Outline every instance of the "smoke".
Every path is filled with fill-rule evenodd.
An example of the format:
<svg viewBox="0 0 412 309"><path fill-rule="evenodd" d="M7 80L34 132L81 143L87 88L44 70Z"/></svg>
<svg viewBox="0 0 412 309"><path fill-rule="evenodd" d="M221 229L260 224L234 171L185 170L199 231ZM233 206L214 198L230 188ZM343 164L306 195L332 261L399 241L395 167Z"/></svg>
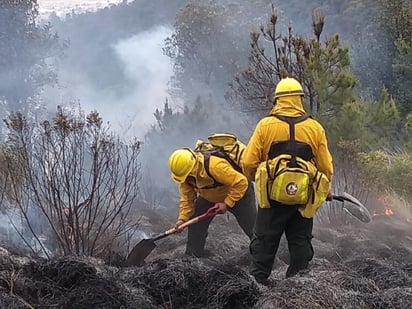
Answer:
<svg viewBox="0 0 412 309"><path fill-rule="evenodd" d="M4 243L12 245L16 247L16 248L20 248L24 247L21 237L18 233L19 231L20 233L24 230L21 219L21 215L17 209L9 208L11 209L6 209L0 212L0 243Z"/></svg>
<svg viewBox="0 0 412 309"><path fill-rule="evenodd" d="M152 114L157 108L162 109L167 94L168 84L173 73L170 59L163 54L164 39L172 34L173 29L160 25L164 23L172 24L174 20L165 18L166 13L174 10L166 6L159 5L152 15L143 10L136 10L134 18L130 24L120 22L129 18L133 6L126 9L113 10L113 15L88 14L57 22L57 31L62 38L68 37L70 41L68 57L62 64L59 74L59 87L45 90L44 97L50 110L54 112L57 104L63 105L78 101L85 111L97 110L105 121L109 121L113 130L125 137L137 136L142 141L149 127L155 120ZM144 179L148 191L159 185L167 188L172 185L169 175L167 164L168 156L174 148L193 145L197 138L204 138L210 133L218 131L229 131L237 133L245 143L253 127L246 127L237 114L230 112L226 113L222 108L223 94L233 72L229 70L224 74L219 70L215 70L211 85L204 83L196 83L196 79L186 75L188 83L195 91L190 95L195 98L199 93L210 94L213 100L202 103L209 111L214 107L216 109L209 123L202 124L193 120L193 127L174 135L167 132L166 138L160 137L145 144L145 152L142 157L148 170ZM337 12L339 7L327 3L319 7L318 3L305 4L305 8L293 1L286 3L277 0L275 5L279 10L279 31L286 35L285 29L291 23L294 32L311 37L311 11L317 9L323 9L326 15L325 35L341 28L343 19ZM233 22L236 27L221 27L225 33L222 37L223 42L238 42L235 49L231 44L229 51L220 55L241 63L246 62L249 50L249 30L267 22L270 11L269 1L262 1L260 8L251 8L240 1L232 1L242 6L248 12L246 20L251 19L251 23ZM214 42L221 50L227 45ZM135 34L149 26L153 28ZM221 54L211 53L211 59ZM187 101L183 104L194 105L192 101ZM226 120L221 124L219 120L224 116ZM353 33L349 27L344 33ZM176 98L172 98L169 102L176 102ZM162 197L168 194L155 194ZM213 99L220 105L216 107ZM220 0L219 4L228 2ZM231 53L239 49L239 53Z"/></svg>
<svg viewBox="0 0 412 309"><path fill-rule="evenodd" d="M165 38L171 34L171 29L163 27L158 27L153 30L141 33L127 40L119 42L114 48L124 66L124 72L128 80L137 86L134 90L122 103L129 114L134 124L134 132L139 132L141 135L153 121L153 111L162 106L166 97L167 88L167 84L172 74L172 66L168 58L162 54L162 45ZM122 121L125 110L119 110L118 121Z"/></svg>
<svg viewBox="0 0 412 309"><path fill-rule="evenodd" d="M46 224L42 218L41 214L37 213L34 207L30 205L30 209L26 214L30 223L31 228L37 237L34 236L31 230L27 225L20 210L17 208L8 208L0 212L0 244L7 244L15 249L25 253L34 252L40 256L45 258L53 255L52 251L48 248L52 243L45 234L48 234L45 228Z"/></svg>
<svg viewBox="0 0 412 309"><path fill-rule="evenodd" d="M0 212L0 231L2 231L1 235L7 235L7 241L10 237L10 233L12 232L12 228L10 220L10 218L6 213Z"/></svg>
<svg viewBox="0 0 412 309"><path fill-rule="evenodd" d="M163 40L171 34L172 29L162 26L157 26L111 45L112 54L121 71L121 81L109 86L99 87L92 76L69 66L63 66L60 72L60 87L45 89L44 98L49 101L48 105L51 111L55 111L56 101L63 105L79 101L82 109L86 111L97 110L105 120L111 124L111 128L116 132L127 138L135 136L142 140L145 133L154 120L153 113L155 109L163 106L167 93L167 85L172 73L172 66L169 59L162 52ZM99 73L116 80L116 76L112 75L112 68L105 67L105 63L100 63L97 69ZM76 45L70 48L77 48Z"/></svg>

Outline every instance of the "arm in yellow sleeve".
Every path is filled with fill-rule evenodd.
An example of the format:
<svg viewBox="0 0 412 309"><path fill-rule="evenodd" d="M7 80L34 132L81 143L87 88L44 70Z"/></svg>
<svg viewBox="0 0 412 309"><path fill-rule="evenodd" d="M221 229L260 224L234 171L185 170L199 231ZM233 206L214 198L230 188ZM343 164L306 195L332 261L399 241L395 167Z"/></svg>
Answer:
<svg viewBox="0 0 412 309"><path fill-rule="evenodd" d="M179 187L180 196L179 211L178 220L188 221L192 216L194 212L194 202L197 196L196 190L193 187L186 183L182 183Z"/></svg>
<svg viewBox="0 0 412 309"><path fill-rule="evenodd" d="M334 172L332 158L331 154L328 148L326 135L324 130L322 128L319 138L317 153L315 153L315 155L319 171L320 171L325 174L330 181L332 181L333 174Z"/></svg>
<svg viewBox="0 0 412 309"><path fill-rule="evenodd" d="M211 155L210 161L210 165L209 170L214 179L220 183L224 185L229 187L228 193L223 202L230 207L233 207L236 202L242 198L246 191L248 187L248 181L245 176L234 169L231 164L224 159L212 156Z"/></svg>
<svg viewBox="0 0 412 309"><path fill-rule="evenodd" d="M249 181L255 181L255 177L256 171L258 167L261 162L266 161L262 157L261 152L263 148L260 137L260 128L259 124L258 124L247 145L243 155L243 171L245 175Z"/></svg>

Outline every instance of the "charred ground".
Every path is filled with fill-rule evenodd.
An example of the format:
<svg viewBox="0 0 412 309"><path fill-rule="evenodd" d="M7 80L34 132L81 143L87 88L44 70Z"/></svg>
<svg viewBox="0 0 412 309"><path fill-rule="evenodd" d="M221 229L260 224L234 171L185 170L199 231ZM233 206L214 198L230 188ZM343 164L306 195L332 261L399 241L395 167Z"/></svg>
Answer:
<svg viewBox="0 0 412 309"><path fill-rule="evenodd" d="M268 287L256 283L248 274L248 241L237 226L233 217L219 216L211 224L207 246L211 254L208 258L198 259L184 256L186 232L158 241L155 249L148 257L144 266L127 268L110 265L94 258L64 257L46 260L23 257L0 247L0 308L200 308L401 308L410 308L412 300L412 224L401 218L381 216L369 224L354 223L349 225L334 227L316 225L314 232L315 257L308 272L293 278L284 279L288 257L286 242L282 241L271 278L272 285ZM150 218L157 221L156 227L146 231L156 233L168 228L174 222L172 217L168 219ZM143 228L149 229L151 220L147 220L147 225Z"/></svg>

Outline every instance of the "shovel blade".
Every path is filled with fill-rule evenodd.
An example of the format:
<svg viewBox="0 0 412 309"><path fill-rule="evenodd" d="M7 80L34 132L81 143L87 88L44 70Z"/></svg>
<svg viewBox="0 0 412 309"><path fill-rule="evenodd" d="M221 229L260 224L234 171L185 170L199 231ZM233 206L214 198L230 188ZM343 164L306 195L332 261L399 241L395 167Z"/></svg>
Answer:
<svg viewBox="0 0 412 309"><path fill-rule="evenodd" d="M344 203L343 208L347 213L364 223L368 223L372 221L372 217L370 213L366 207L357 199L351 195L345 192L342 195L343 199L349 202L350 203Z"/></svg>
<svg viewBox="0 0 412 309"><path fill-rule="evenodd" d="M147 256L151 253L156 246L156 245L153 239L143 239L132 249L126 260L125 265L126 266L140 266L144 265L145 261L144 261Z"/></svg>

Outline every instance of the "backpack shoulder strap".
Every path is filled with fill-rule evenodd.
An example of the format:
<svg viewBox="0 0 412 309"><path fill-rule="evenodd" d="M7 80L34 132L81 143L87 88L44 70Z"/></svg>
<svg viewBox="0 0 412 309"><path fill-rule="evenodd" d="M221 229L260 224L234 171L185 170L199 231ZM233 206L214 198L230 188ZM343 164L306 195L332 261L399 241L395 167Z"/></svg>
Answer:
<svg viewBox="0 0 412 309"><path fill-rule="evenodd" d="M204 157L204 167L207 174L214 182L214 184L209 188L213 188L224 185L219 182L211 175L210 170L210 156L213 155L213 151L209 150L205 151L202 152L202 153Z"/></svg>
<svg viewBox="0 0 412 309"><path fill-rule="evenodd" d="M212 175L210 173L210 158L211 154L210 151L205 151L203 152L204 160L204 166L205 170L209 177L213 179L215 181L216 181Z"/></svg>
<svg viewBox="0 0 412 309"><path fill-rule="evenodd" d="M295 124L303 121L310 117L310 115L306 114L303 115L298 117L291 117L273 114L272 116L276 117L277 118L282 121L286 122L289 124L290 132L290 139L292 143L295 143Z"/></svg>
<svg viewBox="0 0 412 309"><path fill-rule="evenodd" d="M290 142L292 147L293 153L296 153L297 148L297 144L295 138L295 124L303 121L310 117L310 115L306 114L302 115L298 117L291 117L273 114L273 116L277 118L282 121L286 122L289 124L290 138ZM296 157L297 156L293 155L291 161L291 166L297 165L296 164Z"/></svg>

